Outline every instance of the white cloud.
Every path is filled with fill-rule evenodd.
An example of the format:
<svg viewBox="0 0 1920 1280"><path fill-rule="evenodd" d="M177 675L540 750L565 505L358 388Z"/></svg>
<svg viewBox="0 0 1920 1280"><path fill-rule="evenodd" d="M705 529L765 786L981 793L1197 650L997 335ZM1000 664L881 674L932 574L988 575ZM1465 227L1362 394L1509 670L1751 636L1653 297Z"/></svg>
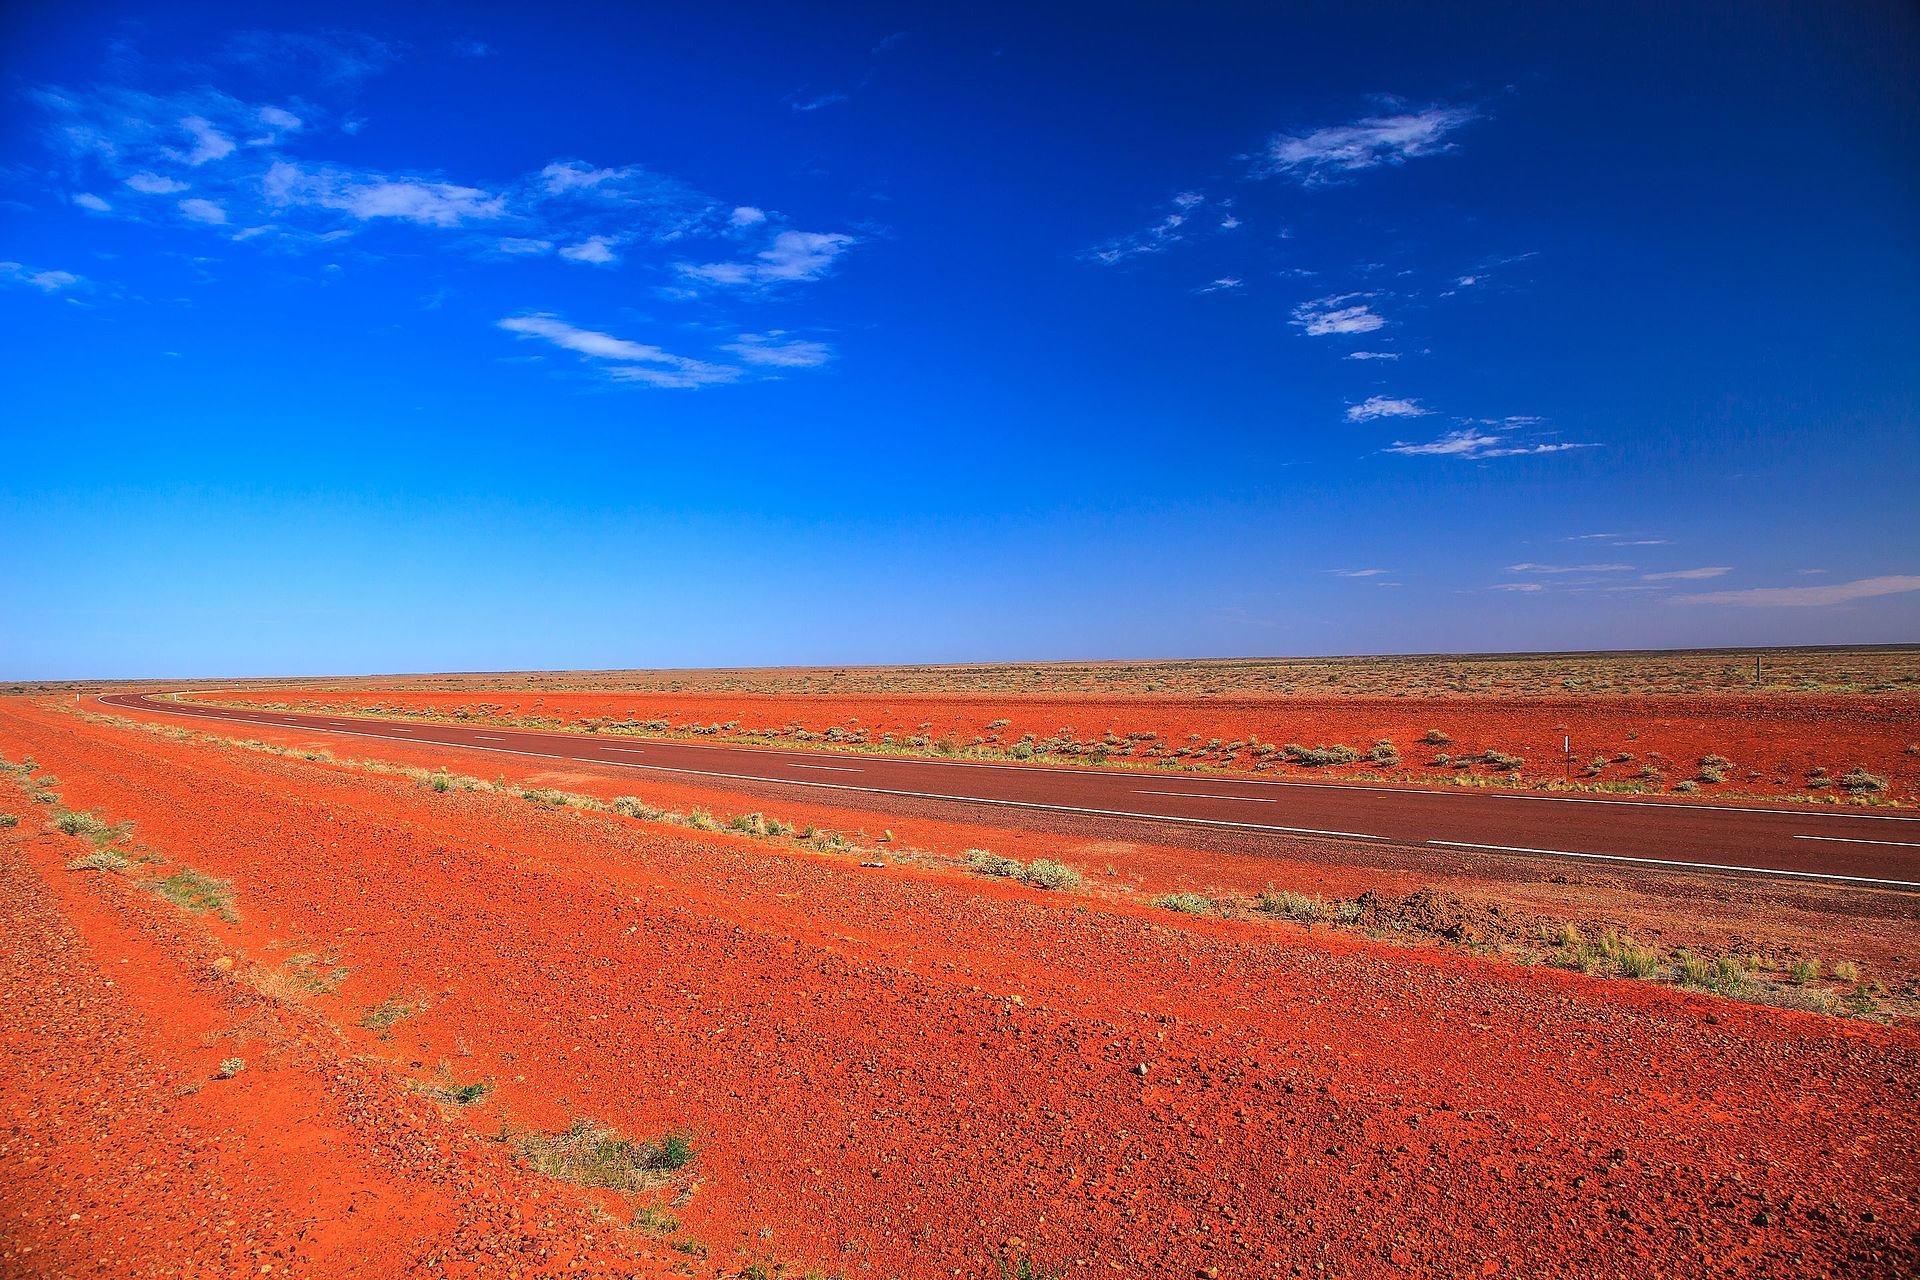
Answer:
<svg viewBox="0 0 1920 1280"><path fill-rule="evenodd" d="M856 242L853 236L836 233L818 233L787 230L778 233L768 248L759 253L753 261L700 264L679 263L679 270L688 277L723 286L756 286L815 280L825 274L839 255Z"/></svg>
<svg viewBox="0 0 1920 1280"><path fill-rule="evenodd" d="M748 365L781 368L808 368L823 365L832 358L832 348L821 342L791 338L780 329L766 334L742 333L737 342L724 347Z"/></svg>
<svg viewBox="0 0 1920 1280"><path fill-rule="evenodd" d="M235 151L236 145L233 139L222 133L203 117L195 115L184 118L178 124L195 140L192 148L185 152L173 151L173 155L183 163L195 167L223 158Z"/></svg>
<svg viewBox="0 0 1920 1280"><path fill-rule="evenodd" d="M330 168L307 171L289 162L276 161L266 173L262 186L269 202L281 206L311 206L341 211L360 221L388 218L441 227L454 227L470 221L500 218L506 213L504 197L478 189L444 182L402 178Z"/></svg>
<svg viewBox="0 0 1920 1280"><path fill-rule="evenodd" d="M1451 150L1449 135L1478 116L1473 108L1434 106L1418 112L1369 117L1349 123L1301 133L1276 135L1270 142L1259 172L1287 176L1309 187L1336 181L1343 175L1386 165L1399 165L1408 159Z"/></svg>
<svg viewBox="0 0 1920 1280"><path fill-rule="evenodd" d="M189 198L179 202L178 207L185 216L193 221L215 225L225 224L228 220L226 210L216 202L200 198Z"/></svg>
<svg viewBox="0 0 1920 1280"><path fill-rule="evenodd" d="M1227 230L1236 229L1243 225L1242 220L1230 213L1223 216L1219 224L1220 229Z"/></svg>
<svg viewBox="0 0 1920 1280"><path fill-rule="evenodd" d="M1162 252L1183 238L1182 228L1187 224L1189 215L1182 210L1165 215L1161 221L1139 232L1109 241L1088 251L1085 256L1105 265L1113 265L1135 256Z"/></svg>
<svg viewBox="0 0 1920 1280"><path fill-rule="evenodd" d="M66 271L49 269L35 269L18 262L6 261L0 263L0 281L9 282L35 288L47 293L52 293L81 284L84 277Z"/></svg>
<svg viewBox="0 0 1920 1280"><path fill-rule="evenodd" d="M498 247L502 252L518 255L536 255L550 252L554 246L551 240L527 237L504 237L498 243Z"/></svg>
<svg viewBox="0 0 1920 1280"><path fill-rule="evenodd" d="M525 338L538 338L575 353L612 363L605 371L610 378L666 388L689 388L734 381L741 375L739 369L675 355L659 347L573 326L550 314L538 313L500 320L497 327Z"/></svg>
<svg viewBox="0 0 1920 1280"><path fill-rule="evenodd" d="M1493 585L1488 589L1498 591L1528 593L1545 590L1541 583L1533 582L1510 582Z"/></svg>
<svg viewBox="0 0 1920 1280"><path fill-rule="evenodd" d="M174 194L189 189L189 184L181 181L150 172L139 172L124 179L126 186L140 193L154 195Z"/></svg>
<svg viewBox="0 0 1920 1280"><path fill-rule="evenodd" d="M835 105L843 104L849 101L849 96L844 93L829 93L812 98L801 100L797 99L792 101L792 108L797 111L809 112Z"/></svg>
<svg viewBox="0 0 1920 1280"><path fill-rule="evenodd" d="M1725 575L1731 571L1731 567L1707 567L1651 573L1642 575L1644 581L1692 580L1709 579Z"/></svg>
<svg viewBox="0 0 1920 1280"><path fill-rule="evenodd" d="M1378 360L1397 360L1401 358L1400 353L1394 352L1362 351L1356 351L1348 354L1344 359L1365 361Z"/></svg>
<svg viewBox="0 0 1920 1280"><path fill-rule="evenodd" d="M111 211L111 204L98 195L83 192L72 196L73 204L93 212L102 213Z"/></svg>
<svg viewBox="0 0 1920 1280"><path fill-rule="evenodd" d="M1294 308L1292 322L1313 336L1366 333L1378 330L1386 324L1385 319L1372 311L1368 303L1352 301L1372 295L1347 294L1327 297L1303 303Z"/></svg>
<svg viewBox="0 0 1920 1280"><path fill-rule="evenodd" d="M617 262L619 257L612 250L613 241L607 236L594 236L581 243L559 249L559 256L567 260L605 266Z"/></svg>
<svg viewBox="0 0 1920 1280"><path fill-rule="evenodd" d="M1675 603L1694 605L1723 605L1753 607L1815 607L1837 605L1865 599L1920 590L1920 576L1883 576L1838 584L1798 587L1756 588L1713 592L1675 597Z"/></svg>
<svg viewBox="0 0 1920 1280"><path fill-rule="evenodd" d="M1542 574L1594 573L1631 572L1635 566L1615 563L1589 564L1570 566L1525 562L1506 566L1507 572L1526 572Z"/></svg>
<svg viewBox="0 0 1920 1280"><path fill-rule="evenodd" d="M735 207L729 217L729 224L737 229L764 223L767 219L767 215L762 209L750 206Z"/></svg>
<svg viewBox="0 0 1920 1280"><path fill-rule="evenodd" d="M1593 444L1564 442L1514 445L1505 437L1490 435L1471 427L1447 433L1438 439L1423 443L1397 442L1385 452L1411 456L1446 456L1470 459L1480 459L1548 454L1598 446Z"/></svg>
<svg viewBox="0 0 1920 1280"><path fill-rule="evenodd" d="M1220 277L1200 287L1195 291L1202 294L1236 290L1242 288L1245 283L1238 277Z"/></svg>
<svg viewBox="0 0 1920 1280"><path fill-rule="evenodd" d="M1361 403L1347 407L1345 415L1347 422L1358 423L1385 417L1414 417L1427 415L1430 411L1420 406L1416 400L1374 396Z"/></svg>
<svg viewBox="0 0 1920 1280"><path fill-rule="evenodd" d="M1332 575L1348 578L1367 578L1381 576L1392 572L1382 568L1363 568L1361 569L1344 569L1328 570Z"/></svg>

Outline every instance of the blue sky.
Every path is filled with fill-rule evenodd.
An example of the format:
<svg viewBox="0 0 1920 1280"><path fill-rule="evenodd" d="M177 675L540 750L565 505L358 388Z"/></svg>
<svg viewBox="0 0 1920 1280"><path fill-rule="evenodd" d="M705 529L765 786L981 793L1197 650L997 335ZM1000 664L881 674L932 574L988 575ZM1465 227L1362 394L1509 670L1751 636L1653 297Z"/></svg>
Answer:
<svg viewBox="0 0 1920 1280"><path fill-rule="evenodd" d="M836 7L368 5L237 7L19 3L0 16L0 342L4 342L0 678L1894 642L1920 638L1920 25L1907 5L1223 6Z"/></svg>

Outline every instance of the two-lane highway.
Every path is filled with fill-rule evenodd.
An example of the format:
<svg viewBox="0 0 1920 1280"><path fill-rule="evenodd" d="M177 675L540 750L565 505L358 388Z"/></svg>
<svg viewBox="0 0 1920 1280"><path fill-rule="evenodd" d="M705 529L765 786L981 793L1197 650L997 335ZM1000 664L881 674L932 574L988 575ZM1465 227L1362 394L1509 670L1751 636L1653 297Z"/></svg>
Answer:
<svg viewBox="0 0 1920 1280"><path fill-rule="evenodd" d="M1271 833L1276 836L1422 847L1453 852L1828 881L1868 888L1920 890L1920 815L1839 808L1815 810L1579 796L1498 790L1428 789L1121 769L1067 768L845 754L318 714L245 710L124 694L101 696L103 705L164 715L543 758L661 774L1067 814Z"/></svg>

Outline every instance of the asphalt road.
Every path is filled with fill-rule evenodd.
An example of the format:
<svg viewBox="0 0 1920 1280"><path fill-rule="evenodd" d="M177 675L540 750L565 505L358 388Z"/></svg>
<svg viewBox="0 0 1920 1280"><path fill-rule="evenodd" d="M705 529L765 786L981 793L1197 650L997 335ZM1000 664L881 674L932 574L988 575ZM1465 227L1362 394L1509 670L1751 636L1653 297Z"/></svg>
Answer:
<svg viewBox="0 0 1920 1280"><path fill-rule="evenodd" d="M1804 810L1513 792L1389 787L1344 783L898 758L388 720L366 717L242 710L122 694L101 696L104 705L194 719L295 728L321 735L386 739L753 784L952 802L976 807L1042 811L1104 820L1125 819L1308 839L1418 847L1457 852L1786 878L1883 888L1920 889L1920 816L1842 809Z"/></svg>

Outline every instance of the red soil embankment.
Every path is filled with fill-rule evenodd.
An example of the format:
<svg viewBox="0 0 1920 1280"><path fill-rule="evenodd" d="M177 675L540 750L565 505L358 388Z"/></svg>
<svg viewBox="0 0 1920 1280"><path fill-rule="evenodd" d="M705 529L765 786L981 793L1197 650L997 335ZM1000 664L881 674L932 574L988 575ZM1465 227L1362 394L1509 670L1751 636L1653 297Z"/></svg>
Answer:
<svg viewBox="0 0 1920 1280"><path fill-rule="evenodd" d="M0 749L59 773L65 803L138 822L137 839L234 884L238 924L195 918L217 946L253 960L323 949L349 972L337 990L305 1004L398 1078L426 1079L439 1062L496 1090L452 1119L478 1134L590 1114L636 1135L689 1125L700 1147L679 1233L712 1245L703 1274L776 1259L824 1272L983 1277L1011 1237L1043 1263L1160 1275L1327 1272L1357 1276L1496 1274L1898 1275L1920 1261L1920 1169L1911 1101L1920 1078L1920 1038L1909 1032L1271 927L1173 919L1164 913L897 868L863 872L848 859L775 852L742 838L695 837L595 813L564 811L152 736L11 704L0 706ZM5 1103L16 1127L72 1157L113 1141L117 1099L82 1073L45 1083L12 1071ZM299 1214L300 1192L265 1189L233 1215L253 1231ZM76 889L137 914L159 909L130 878L104 875ZM353 1026L359 1014L397 996L425 1003L382 1040ZM191 1148L149 1136L132 1160L163 1178L191 1161ZM530 1216L555 1219L589 1199L559 1186ZM96 1006L69 1015L74 1037L113 1033ZM393 1119L362 1111L346 1118L372 1147ZM54 1130L35 1117L59 1102L77 1122ZM339 1143L333 1158L356 1166L366 1147ZM44 882L65 875L42 856L32 870ZM80 933L129 927L80 919Z"/></svg>

